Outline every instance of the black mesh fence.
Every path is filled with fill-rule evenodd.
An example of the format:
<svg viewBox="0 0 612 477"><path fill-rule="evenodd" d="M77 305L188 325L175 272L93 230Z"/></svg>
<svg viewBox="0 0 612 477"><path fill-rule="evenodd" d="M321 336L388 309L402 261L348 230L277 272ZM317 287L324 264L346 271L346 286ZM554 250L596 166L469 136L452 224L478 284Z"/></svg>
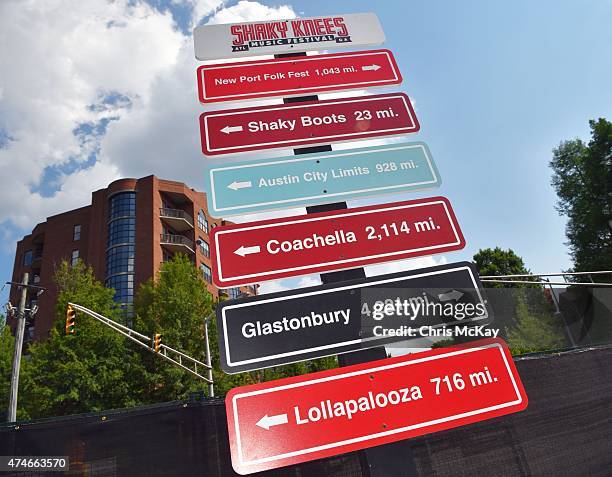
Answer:
<svg viewBox="0 0 612 477"><path fill-rule="evenodd" d="M551 355L526 357L516 362L529 398L529 408L524 412L411 440L411 445L419 476L612 476L612 346ZM0 428L0 455L66 455L70 457L70 470L66 475L97 477L126 476L202 476L211 477L236 475L231 468L223 399L163 404L164 405L28 423ZM355 453L263 473L257 475L297 477L323 476L348 477L367 475L367 471L362 472L359 453ZM18 476L51 475L33 472L18 472Z"/></svg>

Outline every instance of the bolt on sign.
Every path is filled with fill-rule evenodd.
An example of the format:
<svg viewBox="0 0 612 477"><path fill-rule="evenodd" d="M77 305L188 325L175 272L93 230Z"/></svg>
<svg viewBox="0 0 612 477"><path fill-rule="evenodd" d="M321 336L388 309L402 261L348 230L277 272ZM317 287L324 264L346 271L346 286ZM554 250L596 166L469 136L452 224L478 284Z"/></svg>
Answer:
<svg viewBox="0 0 612 477"><path fill-rule="evenodd" d="M281 208L311 205L378 195L436 188L442 182L428 146L422 142L392 144L362 148L277 158L264 159L209 166L205 175L210 214L225 217Z"/></svg>
<svg viewBox="0 0 612 477"><path fill-rule="evenodd" d="M340 48L351 48L364 45L378 45L384 43L385 36L378 18L374 13L356 13L339 15L232 24L205 25L194 28L194 39L195 57L199 60L204 60L300 52Z"/></svg>
<svg viewBox="0 0 612 477"><path fill-rule="evenodd" d="M430 198L348 209L288 218L276 219L217 227L212 230L212 272L214 285L223 288L306 274L345 269L388 261L459 250L465 247L465 241L449 201L443 197Z"/></svg>
<svg viewBox="0 0 612 477"><path fill-rule="evenodd" d="M469 424L521 411L527 407L528 399L506 344L501 339L486 339L448 348L439 349L233 389L226 397L226 404L232 463L235 471L243 475L358 450Z"/></svg>
<svg viewBox="0 0 612 477"><path fill-rule="evenodd" d="M366 51L271 59L233 63L205 65L200 66L197 71L199 99L203 103L209 103L275 97L288 97L334 91L388 86L401 84L402 78L392 53L388 50Z"/></svg>
<svg viewBox="0 0 612 477"><path fill-rule="evenodd" d="M418 132L420 127L411 103L407 95L399 93L328 100L205 112L200 117L201 142L203 153L208 156L296 146L307 146L402 135Z"/></svg>
<svg viewBox="0 0 612 477"><path fill-rule="evenodd" d="M453 327L472 327L473 331L480 331L493 320L493 313L480 282L474 265L468 262L460 262L433 267L258 296L220 302L216 310L221 369L228 374L250 371L375 347L415 338L445 336L442 332ZM465 336L472 336L469 330L465 330Z"/></svg>

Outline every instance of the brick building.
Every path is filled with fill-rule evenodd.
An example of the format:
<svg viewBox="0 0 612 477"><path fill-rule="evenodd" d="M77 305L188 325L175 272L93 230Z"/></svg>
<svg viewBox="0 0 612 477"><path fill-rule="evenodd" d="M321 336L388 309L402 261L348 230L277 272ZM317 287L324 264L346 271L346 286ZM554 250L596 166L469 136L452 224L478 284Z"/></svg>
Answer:
<svg viewBox="0 0 612 477"><path fill-rule="evenodd" d="M91 205L53 216L35 226L31 233L18 242L12 277L13 281L21 281L24 273L29 272L31 282L47 288L38 298L34 292L28 296L28 308L36 304L40 310L26 326L26 340L45 338L53 323L57 291L52 279L55 268L63 258L74 261L80 258L94 269L97 278L116 291L115 298L129 315L132 310L134 295L139 285L157 274L161 264L179 252L186 254L201 271L213 298L218 299L220 292L232 298L241 293L256 294L256 287L233 288L221 291L211 284L210 242L209 235L210 229L227 221L212 218L208 213L205 193L195 191L182 183L158 179L155 175L138 179L121 179L110 184L107 188L93 192ZM10 298L12 304L18 304L18 292L14 286Z"/></svg>

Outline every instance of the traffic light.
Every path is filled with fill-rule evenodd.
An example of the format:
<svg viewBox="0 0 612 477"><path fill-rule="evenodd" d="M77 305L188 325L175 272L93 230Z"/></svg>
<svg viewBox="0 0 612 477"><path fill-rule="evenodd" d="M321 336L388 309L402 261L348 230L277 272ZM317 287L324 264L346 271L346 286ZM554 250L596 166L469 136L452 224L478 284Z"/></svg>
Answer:
<svg viewBox="0 0 612 477"><path fill-rule="evenodd" d="M154 336L153 342L155 352L159 352L162 342L162 334L156 333Z"/></svg>
<svg viewBox="0 0 612 477"><path fill-rule="evenodd" d="M75 335L75 322L76 312L71 305L68 305L66 317L66 327L65 327L67 335L71 334Z"/></svg>

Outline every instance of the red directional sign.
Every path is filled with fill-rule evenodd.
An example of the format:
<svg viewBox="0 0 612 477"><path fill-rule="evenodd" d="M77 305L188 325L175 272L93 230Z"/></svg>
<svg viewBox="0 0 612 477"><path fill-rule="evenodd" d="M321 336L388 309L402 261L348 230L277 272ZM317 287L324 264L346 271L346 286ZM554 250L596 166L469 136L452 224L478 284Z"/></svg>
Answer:
<svg viewBox="0 0 612 477"><path fill-rule="evenodd" d="M221 288L305 274L364 266L368 264L434 254L462 249L466 244L449 201L443 197L431 198L312 214L302 216L215 227L212 232L213 247L212 260L213 282Z"/></svg>
<svg viewBox="0 0 612 477"><path fill-rule="evenodd" d="M358 450L460 426L524 410L529 403L508 348L500 338L473 342L469 344L387 359L234 389L225 397L232 462L235 471L243 475Z"/></svg>
<svg viewBox="0 0 612 477"><path fill-rule="evenodd" d="M402 83L402 78L392 53L388 49L367 51L272 59L234 63L203 65L197 69L199 100L204 103L253 99L259 98L302 95L341 90L396 85Z"/></svg>
<svg viewBox="0 0 612 477"><path fill-rule="evenodd" d="M205 112L200 117L202 151L206 155L216 155L304 145L328 144L332 142L349 141L379 137L400 135L417 132L420 127L408 96L402 93L350 98L267 106Z"/></svg>

